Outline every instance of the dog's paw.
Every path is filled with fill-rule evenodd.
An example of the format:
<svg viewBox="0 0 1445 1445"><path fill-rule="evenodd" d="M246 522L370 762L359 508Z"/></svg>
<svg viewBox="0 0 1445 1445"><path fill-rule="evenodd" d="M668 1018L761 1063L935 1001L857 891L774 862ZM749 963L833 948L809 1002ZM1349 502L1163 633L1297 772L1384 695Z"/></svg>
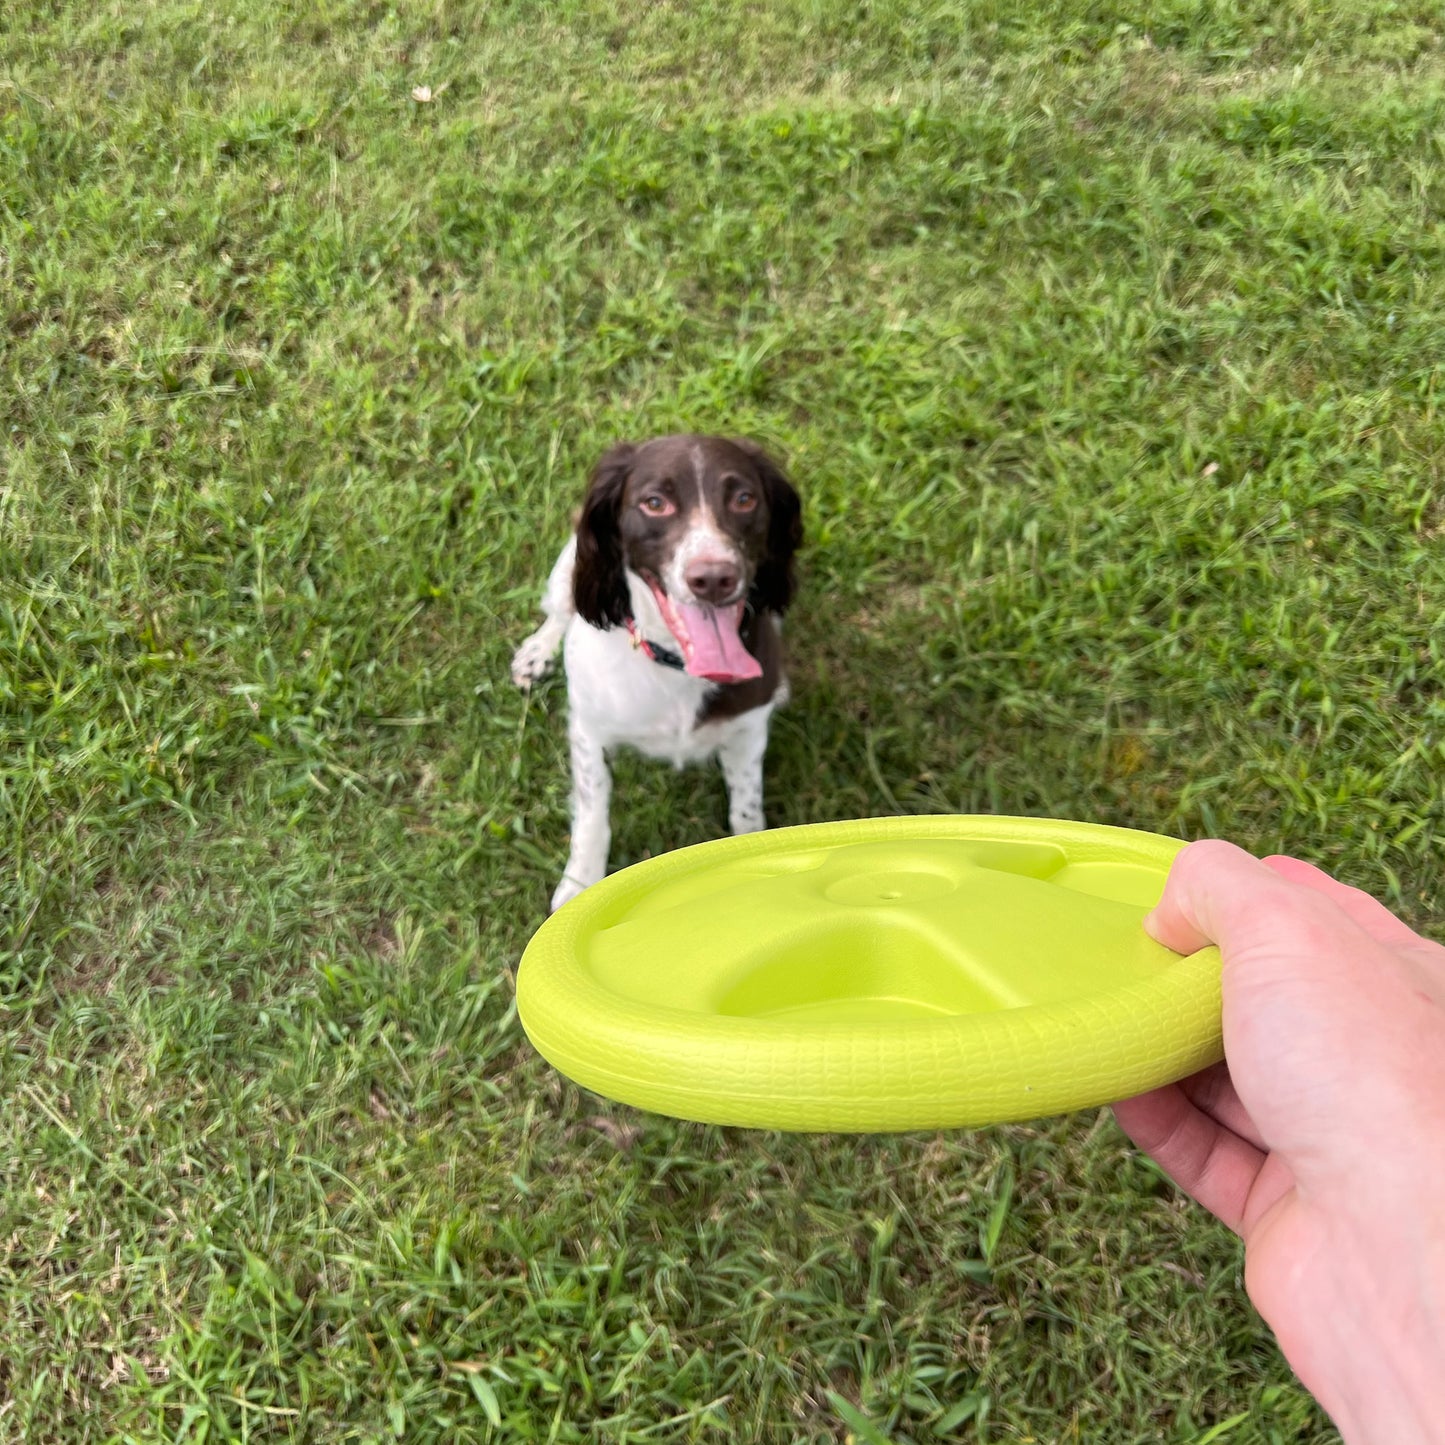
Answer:
<svg viewBox="0 0 1445 1445"><path fill-rule="evenodd" d="M539 632L527 638L516 651L511 662L511 675L514 682L520 689L527 690L551 669L556 650L556 643Z"/></svg>
<svg viewBox="0 0 1445 1445"><path fill-rule="evenodd" d="M582 892L590 885L565 875L554 890L550 905L550 911L555 912Z"/></svg>
<svg viewBox="0 0 1445 1445"><path fill-rule="evenodd" d="M761 794L743 790L729 798L729 827L731 834L735 836L763 831L767 828Z"/></svg>

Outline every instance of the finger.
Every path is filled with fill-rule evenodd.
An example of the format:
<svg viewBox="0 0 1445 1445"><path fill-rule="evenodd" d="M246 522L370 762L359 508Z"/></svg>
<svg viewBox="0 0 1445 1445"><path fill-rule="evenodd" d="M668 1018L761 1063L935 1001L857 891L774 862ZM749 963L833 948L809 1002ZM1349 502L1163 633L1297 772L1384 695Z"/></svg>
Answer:
<svg viewBox="0 0 1445 1445"><path fill-rule="evenodd" d="M1175 856L1160 902L1143 923L1149 935L1177 952L1190 953L1210 943L1218 944L1226 958L1250 956L1289 959L1337 953L1341 934L1360 936L1355 924L1334 900L1318 890L1301 886L1232 844L1211 840L1189 844Z"/></svg>
<svg viewBox="0 0 1445 1445"><path fill-rule="evenodd" d="M1263 1152L1267 1152L1267 1147L1257 1127L1237 1094L1227 1064L1219 1063L1181 1081L1179 1086L1193 1105L1202 1113Z"/></svg>
<svg viewBox="0 0 1445 1445"><path fill-rule="evenodd" d="M1331 899L1362 929L1378 941L1387 944L1417 945L1424 940L1371 895L1338 881L1314 865L1291 857L1276 855L1263 860L1265 866L1290 882L1309 888Z"/></svg>
<svg viewBox="0 0 1445 1445"><path fill-rule="evenodd" d="M1115 1116L1126 1134L1164 1170L1183 1190L1237 1233L1242 1229L1250 1192L1263 1166L1265 1154L1199 1110L1178 1085L1165 1087L1114 1105Z"/></svg>
<svg viewBox="0 0 1445 1445"><path fill-rule="evenodd" d="M1176 952L1187 955L1209 945L1222 942L1223 925L1218 916L1220 903L1240 894L1254 895L1272 882L1278 888L1282 881L1259 861L1235 845L1219 841L1207 840L1189 844L1175 856L1160 901L1143 922L1144 929L1157 941Z"/></svg>

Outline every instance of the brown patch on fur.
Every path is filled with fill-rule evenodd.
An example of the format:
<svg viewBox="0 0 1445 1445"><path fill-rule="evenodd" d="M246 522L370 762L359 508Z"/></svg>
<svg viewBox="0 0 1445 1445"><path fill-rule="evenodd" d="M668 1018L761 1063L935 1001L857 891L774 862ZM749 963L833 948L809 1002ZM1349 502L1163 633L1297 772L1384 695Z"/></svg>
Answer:
<svg viewBox="0 0 1445 1445"><path fill-rule="evenodd" d="M758 445L748 440L685 434L614 446L599 461L592 475L577 530L574 600L578 613L594 627L623 626L630 606L625 570L659 575L700 508L707 506L719 527L733 543L743 564L745 593L756 611L785 612L793 593L792 559L802 540L799 498L783 473ZM740 512L726 505L729 490L742 485L756 492L761 500L754 510ZM667 499L674 510L658 517L645 514L637 504L650 493Z"/></svg>

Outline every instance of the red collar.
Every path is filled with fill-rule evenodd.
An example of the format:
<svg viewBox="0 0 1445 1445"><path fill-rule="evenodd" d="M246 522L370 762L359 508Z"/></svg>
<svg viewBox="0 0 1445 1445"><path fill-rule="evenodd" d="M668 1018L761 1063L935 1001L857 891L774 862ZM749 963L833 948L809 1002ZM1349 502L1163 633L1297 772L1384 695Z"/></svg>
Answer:
<svg viewBox="0 0 1445 1445"><path fill-rule="evenodd" d="M649 641L643 636L632 617L628 616L624 621L635 649L639 650L652 661L674 670L685 670L685 659L678 653Z"/></svg>

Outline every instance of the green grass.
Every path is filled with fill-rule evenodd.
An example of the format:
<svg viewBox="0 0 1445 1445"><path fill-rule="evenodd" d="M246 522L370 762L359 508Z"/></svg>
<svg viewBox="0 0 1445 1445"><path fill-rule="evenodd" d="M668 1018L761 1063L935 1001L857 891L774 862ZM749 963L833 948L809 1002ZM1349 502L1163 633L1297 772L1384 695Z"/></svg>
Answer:
<svg viewBox="0 0 1445 1445"><path fill-rule="evenodd" d="M512 1011L512 970L566 854L564 689L555 681L525 701L506 674L589 463L609 441L679 427L750 432L784 453L806 496L806 582L790 634L797 701L778 721L767 771L775 823L935 809L1052 813L1310 856L1428 925L1441 914L1444 299L1445 25L1424 0L1087 3L482 4L15 0L0 19L0 1082L0 1439L20 1441L1073 1441L1254 1445L1334 1439L1241 1296L1238 1247L1130 1152L1106 1114L940 1138L796 1138L686 1126L604 1105L561 1082L530 1053ZM720 781L622 765L614 862L715 836L724 823Z"/></svg>

